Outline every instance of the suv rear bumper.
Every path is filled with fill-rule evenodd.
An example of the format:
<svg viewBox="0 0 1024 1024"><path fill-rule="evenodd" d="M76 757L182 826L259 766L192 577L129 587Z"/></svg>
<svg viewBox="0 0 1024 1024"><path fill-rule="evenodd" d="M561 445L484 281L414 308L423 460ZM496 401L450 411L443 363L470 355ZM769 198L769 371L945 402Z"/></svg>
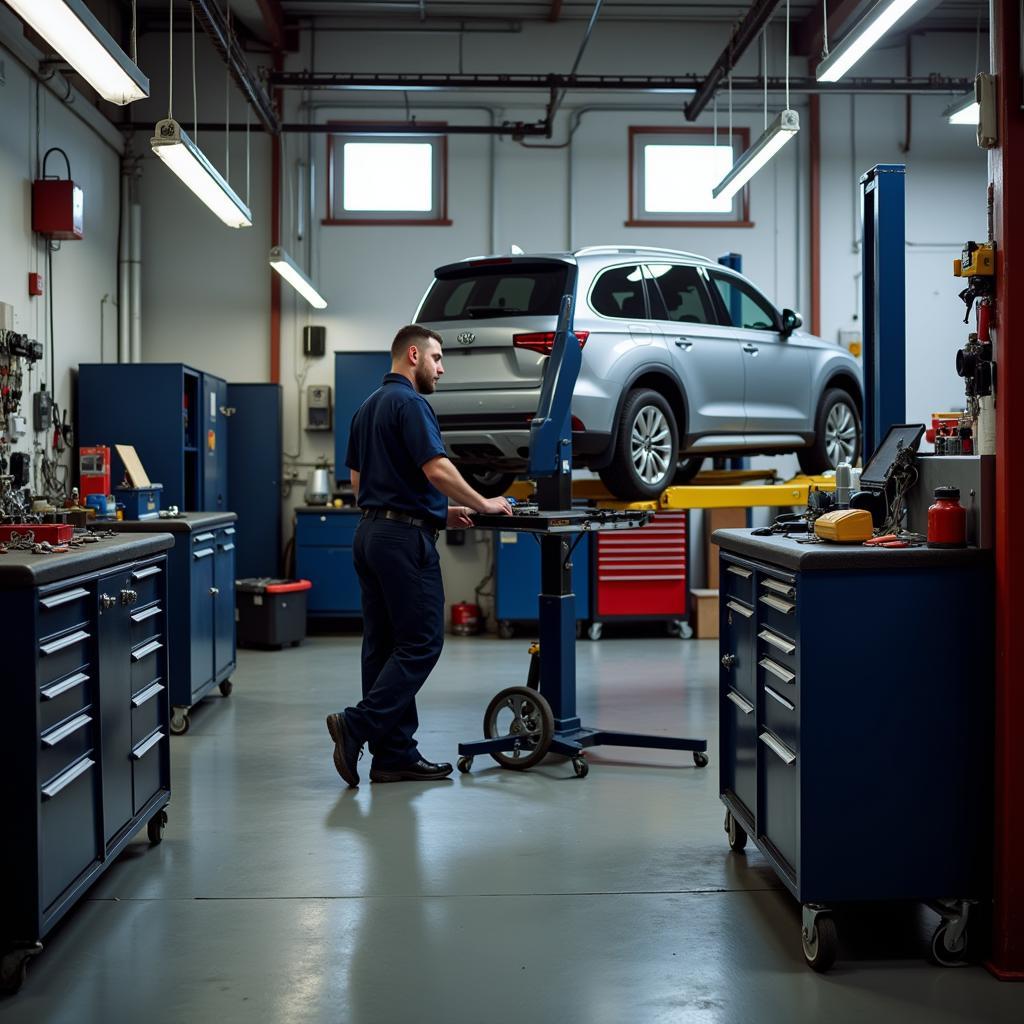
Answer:
<svg viewBox="0 0 1024 1024"><path fill-rule="evenodd" d="M455 431L442 429L442 437L448 456L455 462L470 465L485 465L497 469L520 470L528 464L530 436L529 430L510 430L484 429ZM586 431L573 433L573 458L577 466L600 465L611 444L611 434Z"/></svg>

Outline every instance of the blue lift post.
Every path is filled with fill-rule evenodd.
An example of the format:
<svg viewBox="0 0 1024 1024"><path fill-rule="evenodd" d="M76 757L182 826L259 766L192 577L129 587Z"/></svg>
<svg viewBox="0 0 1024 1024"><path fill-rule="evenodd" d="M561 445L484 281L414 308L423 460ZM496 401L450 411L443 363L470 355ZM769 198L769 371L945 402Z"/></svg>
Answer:
<svg viewBox="0 0 1024 1024"><path fill-rule="evenodd" d="M539 691L551 707L555 727L549 751L573 758L575 767L584 747L608 745L691 751L699 768L707 765L707 740L652 736L595 729L582 726L576 710L576 620L571 557L582 533L541 535L541 592L539 596L540 676ZM574 299L577 269L574 263L569 269L551 356L546 367L536 416L531 423L529 477L537 482L537 504L540 511L557 512L572 509L571 399L582 361L581 347L573 331ZM510 736L458 744L459 758L470 759L476 755L508 750Z"/></svg>
<svg viewBox="0 0 1024 1024"><path fill-rule="evenodd" d="M904 423L906 412L906 369L905 164L878 164L861 177L863 222L862 310L864 339L864 389L863 453L866 459L874 450L891 425Z"/></svg>

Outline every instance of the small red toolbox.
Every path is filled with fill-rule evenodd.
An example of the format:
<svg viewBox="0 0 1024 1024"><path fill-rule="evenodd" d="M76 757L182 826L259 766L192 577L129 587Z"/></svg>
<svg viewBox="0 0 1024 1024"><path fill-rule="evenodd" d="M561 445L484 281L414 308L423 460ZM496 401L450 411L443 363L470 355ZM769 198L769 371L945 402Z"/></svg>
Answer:
<svg viewBox="0 0 1024 1024"><path fill-rule="evenodd" d="M73 538L74 527L70 524L54 523L22 523L20 524L0 524L0 543L6 543L15 537L27 537L30 533L35 543L47 542L51 544L65 544Z"/></svg>

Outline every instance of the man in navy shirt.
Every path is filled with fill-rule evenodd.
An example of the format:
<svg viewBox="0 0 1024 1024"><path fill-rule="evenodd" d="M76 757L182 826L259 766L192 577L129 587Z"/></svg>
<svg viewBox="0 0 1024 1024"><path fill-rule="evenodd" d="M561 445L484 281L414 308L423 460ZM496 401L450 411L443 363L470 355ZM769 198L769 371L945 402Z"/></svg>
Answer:
<svg viewBox="0 0 1024 1024"><path fill-rule="evenodd" d="M369 777L375 782L443 779L452 773L452 764L427 762L421 755L414 738L418 725L415 697L440 656L444 634L444 596L436 543L439 529L471 527L470 513L512 514L505 498L484 499L464 479L445 454L436 415L422 395L431 394L443 372L441 336L419 325L409 325L398 331L391 348L392 368L380 387L363 404L353 418L346 460L362 517L354 540L354 563L360 581L363 617L362 701L342 712L327 715L327 726L334 744L334 763L339 774L351 788L359 784L357 765L364 742L373 754Z"/></svg>

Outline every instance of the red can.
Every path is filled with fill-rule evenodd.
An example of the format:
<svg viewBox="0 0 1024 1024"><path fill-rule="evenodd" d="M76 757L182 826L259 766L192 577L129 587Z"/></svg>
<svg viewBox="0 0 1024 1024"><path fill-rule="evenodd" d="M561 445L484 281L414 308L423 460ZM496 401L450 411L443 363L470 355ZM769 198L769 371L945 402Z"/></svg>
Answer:
<svg viewBox="0 0 1024 1024"><path fill-rule="evenodd" d="M475 604L464 602L459 602L451 606L451 625L452 633L458 635L474 635L479 632L481 617L480 608Z"/></svg>
<svg viewBox="0 0 1024 1024"><path fill-rule="evenodd" d="M929 507L928 517L927 543L930 548L961 548L966 546L966 511L959 502L960 492L957 487L938 487L934 492L935 502Z"/></svg>

